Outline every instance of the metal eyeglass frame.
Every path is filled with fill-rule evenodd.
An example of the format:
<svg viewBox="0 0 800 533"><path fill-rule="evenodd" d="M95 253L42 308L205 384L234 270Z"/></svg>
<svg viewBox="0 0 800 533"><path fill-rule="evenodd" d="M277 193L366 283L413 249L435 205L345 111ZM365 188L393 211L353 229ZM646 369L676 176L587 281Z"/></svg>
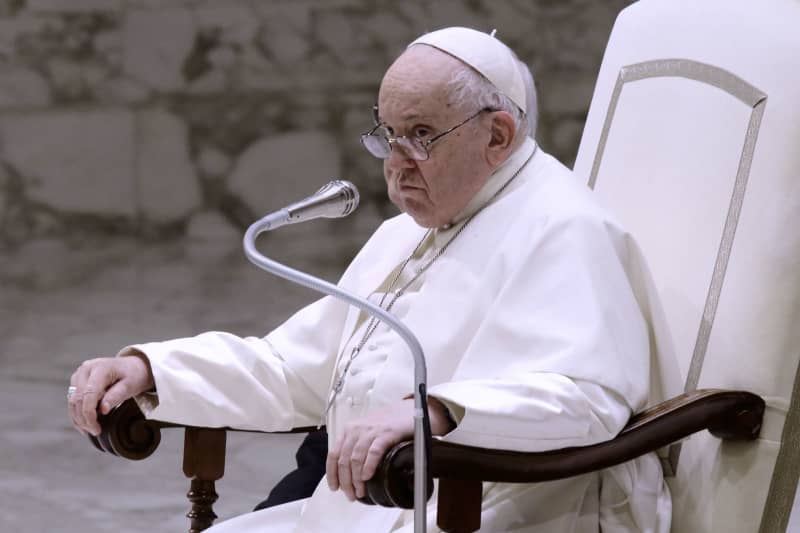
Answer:
<svg viewBox="0 0 800 533"><path fill-rule="evenodd" d="M402 136L390 137L375 134L376 129L386 125L379 120L378 111L378 105L373 105L373 119L375 123L374 127L369 131L361 135L361 143L370 154L381 159L387 159L391 157L392 145L397 143L406 150L406 153L413 159L420 161L426 161L431 156L428 147L436 141L460 127L484 112L493 112L498 110L488 107L483 108L456 125L424 141L418 137L410 136ZM367 144L367 139L371 137L385 140L388 150L385 157L382 157L371 150ZM415 157L415 149L421 150L417 155L425 154L424 158ZM409 144L403 144L402 138Z"/></svg>

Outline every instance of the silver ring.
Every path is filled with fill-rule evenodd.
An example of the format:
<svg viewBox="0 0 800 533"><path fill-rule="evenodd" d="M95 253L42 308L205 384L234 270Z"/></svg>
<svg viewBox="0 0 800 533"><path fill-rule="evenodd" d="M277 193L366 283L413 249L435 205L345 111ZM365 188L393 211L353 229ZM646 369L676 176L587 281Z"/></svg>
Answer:
<svg viewBox="0 0 800 533"><path fill-rule="evenodd" d="M67 400L70 400L77 390L77 387L75 386L69 386L67 392Z"/></svg>

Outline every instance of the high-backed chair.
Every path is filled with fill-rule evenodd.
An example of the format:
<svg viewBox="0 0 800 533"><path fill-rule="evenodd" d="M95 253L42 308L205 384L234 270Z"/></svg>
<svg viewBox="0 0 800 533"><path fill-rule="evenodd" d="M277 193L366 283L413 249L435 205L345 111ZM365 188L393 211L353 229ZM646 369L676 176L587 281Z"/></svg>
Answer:
<svg viewBox="0 0 800 533"><path fill-rule="evenodd" d="M623 11L616 22L596 86L575 169L636 237L650 266L668 325L674 358L661 364L677 367L681 382L666 384L668 393L711 387L742 389L759 394L768 402L759 440L737 446L701 433L669 449L675 476L668 479L674 503L673 532L785 530L800 468L800 417L797 374L800 357L800 105L800 3L795 0L644 0Z"/></svg>
<svg viewBox="0 0 800 533"><path fill-rule="evenodd" d="M652 408L636 415L618 437L604 444L542 453L522 453L474 448L433 441L431 470L439 481L439 525L447 531L475 531L480 523L481 481L536 482L561 478L611 466L653 450L661 451L672 494L675 533L785 531L800 470L800 383L797 379L800 355L800 328L795 327L800 311L800 107L800 5L797 0L642 0L623 11L615 24L598 79L575 169L637 239L652 270L652 279L639 280L659 296L642 306L652 311L654 367ZM200 531L212 521L213 481L223 474L225 430L188 428L183 470L192 478L193 528ZM146 457L157 444L158 428L168 425L145 420L131 401L104 420L105 433L93 441L99 448L128 457ZM411 507L411 445L404 442L387 453L377 475L367 485L374 503Z"/></svg>

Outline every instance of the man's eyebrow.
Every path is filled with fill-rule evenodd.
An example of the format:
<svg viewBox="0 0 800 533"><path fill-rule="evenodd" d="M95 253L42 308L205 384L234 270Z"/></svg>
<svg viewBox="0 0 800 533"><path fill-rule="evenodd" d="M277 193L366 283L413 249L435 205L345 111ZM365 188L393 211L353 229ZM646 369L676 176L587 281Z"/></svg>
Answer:
<svg viewBox="0 0 800 533"><path fill-rule="evenodd" d="M431 122L436 121L434 117L430 115L422 114L414 112L409 113L401 115L399 118L400 121L407 122L413 121L424 122ZM380 116L378 116L379 123L386 123L384 119Z"/></svg>

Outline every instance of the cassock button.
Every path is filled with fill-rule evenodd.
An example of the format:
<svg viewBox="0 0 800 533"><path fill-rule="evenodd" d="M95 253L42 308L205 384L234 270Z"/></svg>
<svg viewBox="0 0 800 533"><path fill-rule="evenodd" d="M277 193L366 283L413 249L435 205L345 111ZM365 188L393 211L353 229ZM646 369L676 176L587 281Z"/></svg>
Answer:
<svg viewBox="0 0 800 533"><path fill-rule="evenodd" d="M446 223L440 228L443 230L449 230L452 226L452 224L450 223Z"/></svg>
<svg viewBox="0 0 800 533"><path fill-rule="evenodd" d="M368 345L368 350L373 351L375 351L378 347L379 346L375 343L372 343Z"/></svg>
<svg viewBox="0 0 800 533"><path fill-rule="evenodd" d="M354 398L352 396L348 396L347 399L347 403L349 407L353 407L355 403L355 402Z"/></svg>
<svg viewBox="0 0 800 533"><path fill-rule="evenodd" d="M350 374L351 376L355 376L359 374L361 372L360 369L353 367L352 369L351 367Z"/></svg>

